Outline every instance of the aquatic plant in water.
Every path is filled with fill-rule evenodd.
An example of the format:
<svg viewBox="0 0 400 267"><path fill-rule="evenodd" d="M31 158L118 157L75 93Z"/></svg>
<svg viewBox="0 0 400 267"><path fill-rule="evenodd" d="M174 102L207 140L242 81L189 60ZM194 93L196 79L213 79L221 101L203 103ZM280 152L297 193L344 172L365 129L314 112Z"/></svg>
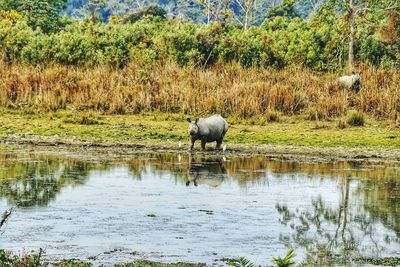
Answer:
<svg viewBox="0 0 400 267"><path fill-rule="evenodd" d="M278 257L277 258L273 257L274 266L279 267L292 267L294 266L303 267L307 266L307 264L303 262L296 265L296 262L292 260L296 257L296 255L293 249L290 249L284 258ZM255 267L256 265L246 258L244 257L240 257L238 258L232 259L228 264L235 267Z"/></svg>

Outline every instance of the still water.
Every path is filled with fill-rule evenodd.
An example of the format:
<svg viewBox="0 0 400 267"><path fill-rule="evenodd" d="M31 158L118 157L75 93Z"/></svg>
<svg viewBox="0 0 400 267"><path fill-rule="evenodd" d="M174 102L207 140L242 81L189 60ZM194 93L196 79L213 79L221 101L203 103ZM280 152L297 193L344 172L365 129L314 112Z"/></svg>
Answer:
<svg viewBox="0 0 400 267"><path fill-rule="evenodd" d="M400 165L390 163L374 165L358 162L315 163L309 164L291 161L270 160L264 157L240 158L191 156L187 154L148 154L126 159L95 157L87 159L74 155L57 155L2 153L0 157L0 211L17 206L0 237L0 247L19 254L44 248L46 260L77 258L97 264L109 265L136 259L145 259L166 262L184 261L206 263L210 265L224 265L224 258L243 256L258 264L271 264L273 256L284 256L289 248L295 248L298 261L305 260L320 266L326 266L334 262L336 266L356 266L352 259L364 257L400 257Z"/></svg>

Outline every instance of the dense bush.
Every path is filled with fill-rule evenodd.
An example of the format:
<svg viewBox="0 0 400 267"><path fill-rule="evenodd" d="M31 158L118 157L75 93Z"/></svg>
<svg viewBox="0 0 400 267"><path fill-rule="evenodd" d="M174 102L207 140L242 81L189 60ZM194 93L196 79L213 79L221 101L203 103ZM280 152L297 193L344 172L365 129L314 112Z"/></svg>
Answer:
<svg viewBox="0 0 400 267"><path fill-rule="evenodd" d="M245 32L240 26L230 23L216 22L205 25L177 20L166 20L164 12L160 8L153 7L121 20L116 18L109 23L94 23L89 20L75 21L67 21L63 27L56 31L45 32L40 28L33 28L15 11L0 11L0 52L7 61L21 61L35 65L56 63L68 65L91 65L108 64L122 68L130 61L140 61L144 64L172 61L182 66L208 67L220 62L238 62L243 67L272 68L306 68L322 71L341 69L346 63L347 50L346 37L346 23L329 15L334 12L328 8L323 8L309 20L280 16L271 17L260 26L254 26ZM376 27L367 27L360 32L355 48L357 60L386 68L395 68L399 66L400 58L398 32L400 28L397 18L389 16L388 20L381 23L381 34L374 33Z"/></svg>
<svg viewBox="0 0 400 267"><path fill-rule="evenodd" d="M8 10L12 12L17 11L24 16L25 20L29 26L33 29L39 28L45 32L50 32L59 30L63 25L63 21L61 17L61 11L66 3L66 0L0 0L0 9Z"/></svg>

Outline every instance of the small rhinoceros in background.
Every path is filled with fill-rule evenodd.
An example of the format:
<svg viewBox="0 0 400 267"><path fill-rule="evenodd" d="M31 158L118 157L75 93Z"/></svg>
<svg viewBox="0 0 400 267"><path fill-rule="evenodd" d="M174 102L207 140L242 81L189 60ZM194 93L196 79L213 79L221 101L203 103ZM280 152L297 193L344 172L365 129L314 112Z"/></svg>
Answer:
<svg viewBox="0 0 400 267"><path fill-rule="evenodd" d="M343 76L338 79L338 82L343 85L350 89L356 91L354 92L359 92L361 88L361 78L360 74L362 73L358 73L352 72L352 75L348 76Z"/></svg>
<svg viewBox="0 0 400 267"><path fill-rule="evenodd" d="M207 118L200 118L195 120L193 123L189 117L187 120L190 123L188 131L191 137L191 151L193 148L196 140L201 140L201 146L204 151L207 142L216 142L216 148L220 149L225 135L228 129L228 125L221 115L214 115Z"/></svg>

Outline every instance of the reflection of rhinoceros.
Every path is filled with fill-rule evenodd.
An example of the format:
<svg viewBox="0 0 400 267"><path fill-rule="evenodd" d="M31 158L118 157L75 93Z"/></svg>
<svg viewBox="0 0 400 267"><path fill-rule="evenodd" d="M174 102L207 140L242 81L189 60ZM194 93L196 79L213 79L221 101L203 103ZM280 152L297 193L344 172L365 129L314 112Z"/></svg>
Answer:
<svg viewBox="0 0 400 267"><path fill-rule="evenodd" d="M188 174L188 181L185 183L188 187L192 181L195 186L203 184L207 185L211 187L216 187L220 185L223 181L227 174L226 170L223 164L221 159L202 159L201 162L195 162L192 158L190 161L190 166Z"/></svg>

